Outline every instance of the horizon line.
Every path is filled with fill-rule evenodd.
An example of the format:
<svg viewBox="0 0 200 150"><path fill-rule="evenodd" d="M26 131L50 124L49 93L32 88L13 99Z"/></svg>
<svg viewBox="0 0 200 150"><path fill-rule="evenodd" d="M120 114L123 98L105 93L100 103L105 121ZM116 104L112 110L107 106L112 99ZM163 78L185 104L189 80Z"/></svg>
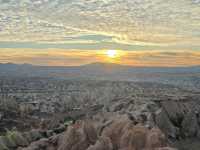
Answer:
<svg viewBox="0 0 200 150"><path fill-rule="evenodd" d="M92 65L112 65L124 67L140 68L189 68L200 67L200 63L199 65L177 65L169 66L171 65L167 66L165 65L161 66L163 65L153 66L154 65L150 66L147 66L143 65L145 66L140 65L142 66L136 65L128 65L116 63L108 62L94 62L88 63L77 65L40 65L28 63L19 63L7 62L3 63L5 62L1 63L0 64L1 65L20 65L18 66L29 65L35 67L64 67L62 68L67 67L65 68L70 67L82 67Z"/></svg>

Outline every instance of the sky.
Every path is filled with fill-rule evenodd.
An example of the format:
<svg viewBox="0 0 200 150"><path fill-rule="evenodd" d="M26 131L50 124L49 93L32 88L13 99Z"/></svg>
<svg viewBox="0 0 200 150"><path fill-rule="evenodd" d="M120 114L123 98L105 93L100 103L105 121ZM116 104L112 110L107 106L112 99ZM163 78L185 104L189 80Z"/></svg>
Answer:
<svg viewBox="0 0 200 150"><path fill-rule="evenodd" d="M109 62L137 66L187 66L200 65L200 0L0 0L0 63L20 63L18 64L28 63L38 65L65 66L80 65L95 62ZM108 50L116 50L116 57L110 57L107 53Z"/></svg>

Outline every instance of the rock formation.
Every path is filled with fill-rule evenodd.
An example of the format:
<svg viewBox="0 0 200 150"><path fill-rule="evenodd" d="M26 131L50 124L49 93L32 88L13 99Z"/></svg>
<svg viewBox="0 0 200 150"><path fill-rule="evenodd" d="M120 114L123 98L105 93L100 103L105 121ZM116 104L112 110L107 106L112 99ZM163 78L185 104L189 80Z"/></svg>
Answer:
<svg viewBox="0 0 200 150"><path fill-rule="evenodd" d="M59 135L44 139L40 139L39 141L31 143L29 147L21 149L24 150L174 150L168 147L169 145L166 137L162 131L158 127L152 128L148 128L141 124L136 124L126 116L124 114L123 116L114 118L111 123L106 125L102 130L102 132L98 133L98 129L104 124L102 122L98 122L90 120L83 121L79 121L73 125L69 126L65 132L60 134Z"/></svg>

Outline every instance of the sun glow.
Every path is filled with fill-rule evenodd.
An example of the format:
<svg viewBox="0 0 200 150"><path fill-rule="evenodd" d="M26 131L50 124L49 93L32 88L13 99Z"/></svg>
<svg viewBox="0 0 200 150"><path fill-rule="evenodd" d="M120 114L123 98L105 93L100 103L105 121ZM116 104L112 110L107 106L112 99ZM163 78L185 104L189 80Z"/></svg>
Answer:
<svg viewBox="0 0 200 150"><path fill-rule="evenodd" d="M106 55L107 53L107 56L111 58L115 58L117 55L117 51L115 50L107 50Z"/></svg>

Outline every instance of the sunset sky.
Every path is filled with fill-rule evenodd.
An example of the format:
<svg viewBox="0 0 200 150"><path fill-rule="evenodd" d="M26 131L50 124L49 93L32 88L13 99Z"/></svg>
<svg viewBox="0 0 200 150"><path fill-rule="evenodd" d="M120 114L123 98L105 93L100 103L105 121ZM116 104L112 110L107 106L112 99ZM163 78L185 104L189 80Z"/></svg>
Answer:
<svg viewBox="0 0 200 150"><path fill-rule="evenodd" d="M137 66L185 66L200 65L200 0L0 0L0 63L28 63L38 65L66 66L86 64L94 62L108 62ZM114 50L115 54L114 57L109 57L108 50Z"/></svg>

